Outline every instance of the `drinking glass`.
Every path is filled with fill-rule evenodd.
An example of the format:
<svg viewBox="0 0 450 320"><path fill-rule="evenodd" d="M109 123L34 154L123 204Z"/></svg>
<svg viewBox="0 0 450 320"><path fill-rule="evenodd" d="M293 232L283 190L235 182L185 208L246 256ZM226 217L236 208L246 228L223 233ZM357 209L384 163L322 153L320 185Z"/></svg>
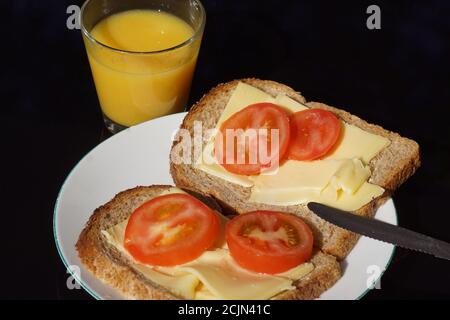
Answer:
<svg viewBox="0 0 450 320"><path fill-rule="evenodd" d="M127 127L161 116L183 111L186 107L193 75L200 47L206 19L204 8L199 0L87 0L81 8L81 29L95 85L105 124L111 132L115 133ZM156 51L141 52L129 51L112 47L98 41L91 33L93 29L99 21L117 13L136 9L161 11L174 15L189 24L194 31L191 37L178 45Z"/></svg>

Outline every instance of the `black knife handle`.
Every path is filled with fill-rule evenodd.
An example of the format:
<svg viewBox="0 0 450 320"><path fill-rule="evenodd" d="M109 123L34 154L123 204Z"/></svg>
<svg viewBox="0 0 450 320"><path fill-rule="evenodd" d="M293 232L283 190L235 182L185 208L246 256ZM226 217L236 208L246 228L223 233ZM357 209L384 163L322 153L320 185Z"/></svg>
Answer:
<svg viewBox="0 0 450 320"><path fill-rule="evenodd" d="M437 257L450 260L450 244L446 242L397 226L380 221L375 219L359 216L349 212L337 209L318 203L310 202L307 207L321 218L337 226L362 235L375 239L386 242L405 248L419 251L433 255Z"/></svg>

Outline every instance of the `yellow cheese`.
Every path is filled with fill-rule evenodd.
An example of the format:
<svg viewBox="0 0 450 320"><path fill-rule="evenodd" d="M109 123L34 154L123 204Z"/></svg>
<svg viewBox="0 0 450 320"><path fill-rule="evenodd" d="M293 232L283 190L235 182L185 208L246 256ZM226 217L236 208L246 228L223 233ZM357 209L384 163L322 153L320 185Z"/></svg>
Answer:
<svg viewBox="0 0 450 320"><path fill-rule="evenodd" d="M348 194L340 190L336 191L334 188L330 189L327 188L319 194L315 192L305 191L298 192L297 195L293 193L279 193L280 196L273 196L273 191L265 190L252 190L250 201L267 204L283 206L292 205L305 204L313 201L328 205L342 210L351 211L357 210L377 197L384 193L384 189L379 186L366 182L365 181L356 192L352 194Z"/></svg>
<svg viewBox="0 0 450 320"><path fill-rule="evenodd" d="M195 275L199 278L205 288L214 296L221 299L267 299L285 290L293 289L292 282L293 280L289 278L289 272L283 276L274 276L250 272L238 266L230 255L227 249L219 248L213 251L207 251L196 260L175 268ZM312 271L312 263L307 263L294 268L291 272L300 278Z"/></svg>
<svg viewBox="0 0 450 320"><path fill-rule="evenodd" d="M366 183L367 179L370 175L370 169L357 159L348 159L342 160L328 159L311 162L289 161L279 168L277 174L273 175L262 175L251 177L254 183L249 201L277 205L292 205L303 204L312 201L328 204L332 206L346 210L354 210L358 209L357 205L361 206L372 200L372 196L379 196L384 190L380 187L367 187L373 185ZM363 185L365 186L363 191L359 192Z"/></svg>
<svg viewBox="0 0 450 320"><path fill-rule="evenodd" d="M377 197L383 194L385 190L381 187L367 182L364 182L358 190L353 194L348 194L344 192L340 191L338 195L338 200L331 200L327 197L320 197L317 199L311 199L311 201L315 201L343 210L349 211L353 211L357 210Z"/></svg>
<svg viewBox="0 0 450 320"><path fill-rule="evenodd" d="M246 107L251 104L262 102L269 102L274 103L274 99L272 96L265 92L247 84L239 82L229 100L219 119L218 123L216 124L216 128L220 128L221 124L226 120L232 115Z"/></svg>
<svg viewBox="0 0 450 320"><path fill-rule="evenodd" d="M386 138L363 130L353 125L344 122L342 128L343 131L341 135L340 141L336 148L328 155L323 159L349 159L356 158L361 159L364 163L368 163L382 150L390 144L390 140ZM275 100L274 103L283 107L288 111L293 113L309 109L306 106L284 95L278 95Z"/></svg>
<svg viewBox="0 0 450 320"><path fill-rule="evenodd" d="M198 275L202 282L197 290L195 298L199 300L214 299L257 299L259 300L268 299L283 291L293 289L292 282L302 278L314 270L314 265L311 263L304 263L286 272L274 276L264 275L247 271L239 267L232 259L227 250L221 249L214 251L209 251L203 258L207 259L208 267L201 265L197 262L194 262L195 269L190 270Z"/></svg>
<svg viewBox="0 0 450 320"><path fill-rule="evenodd" d="M245 187L252 187L250 201L269 204L290 205L305 203L309 201L325 201L330 205L342 208L355 208L359 204L364 205L376 194L382 193L382 188L364 186L364 192L357 192L370 176L370 169L363 164L366 164L391 142L388 139L365 131L353 125L342 123L343 132L336 148L321 160L309 162L301 161L287 161L282 164L275 175L245 176L230 173L218 164L213 154L214 150L214 136L210 139L195 165L199 169L209 174L235 184ZM279 95L274 98L268 94L256 88L244 83L239 83L234 91L217 124L216 129L220 128L221 124L232 115L252 103L265 102L270 102L280 105L290 113L306 110L306 106L284 95Z"/></svg>
<svg viewBox="0 0 450 320"><path fill-rule="evenodd" d="M249 105L258 102L269 102L274 103L283 107L289 112L295 112L307 109L307 107L284 95L279 95L275 98L261 90L247 84L239 82L220 118L215 128L218 130L224 121L228 119L232 115ZM252 181L246 176L234 174L227 171L220 165L217 162L214 156L214 137L212 137L205 146L202 153L202 156L197 159L196 166L199 169L209 174L235 184L245 187L252 187Z"/></svg>
<svg viewBox="0 0 450 320"><path fill-rule="evenodd" d="M336 191L342 189L342 191L348 194L352 194L356 192L360 187L370 176L371 172L369 167L364 165L360 160L355 158L351 160L345 161L341 167L337 171L334 175L330 182L330 186L332 186Z"/></svg>
<svg viewBox="0 0 450 320"><path fill-rule="evenodd" d="M289 112L295 112L307 109L307 107L287 96L282 94L277 95L275 98L269 94L259 89L245 83L239 82L229 100L215 128L220 128L221 124L232 115L251 104L263 102L268 102L276 104L285 108Z"/></svg>
<svg viewBox="0 0 450 320"><path fill-rule="evenodd" d="M264 188L273 188L271 189L284 188L288 189L297 188L307 188L316 189L320 191L324 188L339 169L347 160L329 160L325 161L321 160L315 161L305 161L287 160L284 164L280 166L276 172L269 174L264 173L256 176L251 176L250 178L253 182L255 187Z"/></svg>
<svg viewBox="0 0 450 320"><path fill-rule="evenodd" d="M155 270L144 265L134 264L134 268L137 270L148 279L157 284L167 289L173 293L178 296L184 297L187 299L194 299L196 294L196 289L200 282L199 278L193 274L187 273L183 275L179 274L178 276L167 275L162 272Z"/></svg>
<svg viewBox="0 0 450 320"><path fill-rule="evenodd" d="M323 189L327 186L332 178L338 170L344 164L345 160L333 160L308 162L289 160L279 167L276 174L263 174L249 178L254 182L251 195L250 201L274 204L291 205L308 202L312 198L318 197Z"/></svg>
<svg viewBox="0 0 450 320"><path fill-rule="evenodd" d="M285 108L288 112L293 113L300 111L306 110L309 108L285 95L279 94L276 98L274 102L276 104Z"/></svg>
<svg viewBox="0 0 450 320"><path fill-rule="evenodd" d="M193 299L195 295L196 289L200 281L197 277L190 274L181 275L181 274L176 277L157 271L152 268L147 267L138 263L133 263L133 267L153 282L163 287L168 289L175 294L189 299ZM132 258L123 246L125 229L128 222L128 219L107 230L102 230L102 233L106 238L108 242L125 255L132 261Z"/></svg>
<svg viewBox="0 0 450 320"><path fill-rule="evenodd" d="M215 249L206 251L198 258L188 263L172 267L160 267L145 265L134 262L132 266L151 281L186 299L267 299L283 291L294 288L292 282L301 278L311 272L314 268L313 263L305 263L279 275L270 275L254 273L246 270L237 265L230 255L223 240L217 244ZM133 262L133 259L123 246L125 230L128 220L126 220L109 229L102 231L108 242L123 253ZM165 193L171 193L184 192L179 189L174 188ZM222 230L221 239L224 239ZM222 216L222 220L227 219Z"/></svg>
<svg viewBox="0 0 450 320"><path fill-rule="evenodd" d="M218 164L213 154L213 148L214 142L209 142L206 146L201 157L200 156L198 160L195 165L195 167L213 176L220 178L224 180L244 187L251 187L252 183L248 176L240 175L231 173L225 170L222 166Z"/></svg>
<svg viewBox="0 0 450 320"><path fill-rule="evenodd" d="M345 123L342 128L343 132L341 135L340 141L335 150L325 157L327 159L347 159L356 158L360 159L366 164L370 162L379 152L390 144L390 140L384 137L367 132L355 126Z"/></svg>
<svg viewBox="0 0 450 320"><path fill-rule="evenodd" d="M213 295L204 285L200 283L200 284L197 288L197 290L195 296L195 300L219 300L219 298Z"/></svg>

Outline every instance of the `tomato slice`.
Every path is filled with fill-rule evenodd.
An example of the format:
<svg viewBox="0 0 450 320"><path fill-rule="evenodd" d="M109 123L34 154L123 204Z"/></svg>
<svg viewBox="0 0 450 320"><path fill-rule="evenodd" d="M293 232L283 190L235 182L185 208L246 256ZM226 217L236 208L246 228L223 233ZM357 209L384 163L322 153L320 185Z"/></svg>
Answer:
<svg viewBox="0 0 450 320"><path fill-rule="evenodd" d="M220 233L220 223L218 215L211 209L195 198L186 194L177 193L157 197L144 203L133 212L126 226L124 244L125 249L140 263L161 266L170 266L182 264L197 258L206 250L212 247Z"/></svg>
<svg viewBox="0 0 450 320"><path fill-rule="evenodd" d="M310 109L297 112L290 116L290 126L291 128L290 143L288 151L288 158L296 160L313 160L321 157L328 153L337 142L340 135L341 128L341 124L338 118L332 113L328 111L320 109Z"/></svg>
<svg viewBox="0 0 450 320"><path fill-rule="evenodd" d="M231 255L240 266L250 271L271 274L281 273L290 269L310 259L313 246L313 237L311 229L299 218L295 216L281 212L265 211L255 211L253 212L244 214L237 216L228 222L226 228L226 238L229 250Z"/></svg>
<svg viewBox="0 0 450 320"><path fill-rule="evenodd" d="M290 132L289 127L289 118L286 112L280 107L271 103L258 103L250 105L233 115L222 124L220 131L215 140L215 156L219 163L228 171L236 174L245 175L258 175L262 170L273 168L281 162L288 148ZM278 140L272 140L273 136L271 134L273 129L277 129L278 136Z"/></svg>

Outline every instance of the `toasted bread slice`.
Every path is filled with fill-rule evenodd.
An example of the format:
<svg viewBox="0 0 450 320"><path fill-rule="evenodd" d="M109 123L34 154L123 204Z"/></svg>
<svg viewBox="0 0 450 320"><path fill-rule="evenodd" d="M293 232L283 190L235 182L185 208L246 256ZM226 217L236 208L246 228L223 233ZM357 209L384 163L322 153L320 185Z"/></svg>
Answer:
<svg viewBox="0 0 450 320"><path fill-rule="evenodd" d="M156 185L148 187L137 187L120 193L107 203L95 210L79 237L76 247L82 263L99 279L115 288L125 297L131 299L180 299L166 289L148 280L138 271L132 268L129 259L108 243L101 230L105 230L127 219L136 207L157 196L172 187L165 185ZM311 260L315 267L313 271L295 283L296 289L285 291L277 295L273 299L311 299L319 297L321 293L331 287L341 276L340 266L335 257L316 251ZM185 190L212 208L220 211L220 208L214 200L191 191Z"/></svg>
<svg viewBox="0 0 450 320"><path fill-rule="evenodd" d="M376 211L407 178L412 175L420 165L419 146L415 141L402 137L398 134L369 123L343 110L315 102L306 103L305 97L288 86L272 81L253 79L241 79L219 85L203 96L201 100L194 105L183 121L181 128L190 130L192 135L194 121L202 121L203 129L209 129L215 127L235 87L241 81L260 89L274 96L278 94L284 94L295 100L312 108L319 108L331 111L341 119L366 131L388 138L391 142L389 146L384 149L369 163L372 173L369 182L385 188L385 193L358 210L354 213L362 216L373 217ZM344 259L354 246L358 238L356 234L331 225L315 215L304 205L281 206L252 203L248 201L251 193L251 188L234 184L196 169L193 165L185 164L176 164L172 162L170 168L172 176L177 186L193 189L210 195L234 212L241 213L257 210L272 210L288 212L301 216L313 229L317 246L325 252L333 255L340 259ZM174 147L178 142L174 142ZM196 159L191 163L195 163Z"/></svg>

